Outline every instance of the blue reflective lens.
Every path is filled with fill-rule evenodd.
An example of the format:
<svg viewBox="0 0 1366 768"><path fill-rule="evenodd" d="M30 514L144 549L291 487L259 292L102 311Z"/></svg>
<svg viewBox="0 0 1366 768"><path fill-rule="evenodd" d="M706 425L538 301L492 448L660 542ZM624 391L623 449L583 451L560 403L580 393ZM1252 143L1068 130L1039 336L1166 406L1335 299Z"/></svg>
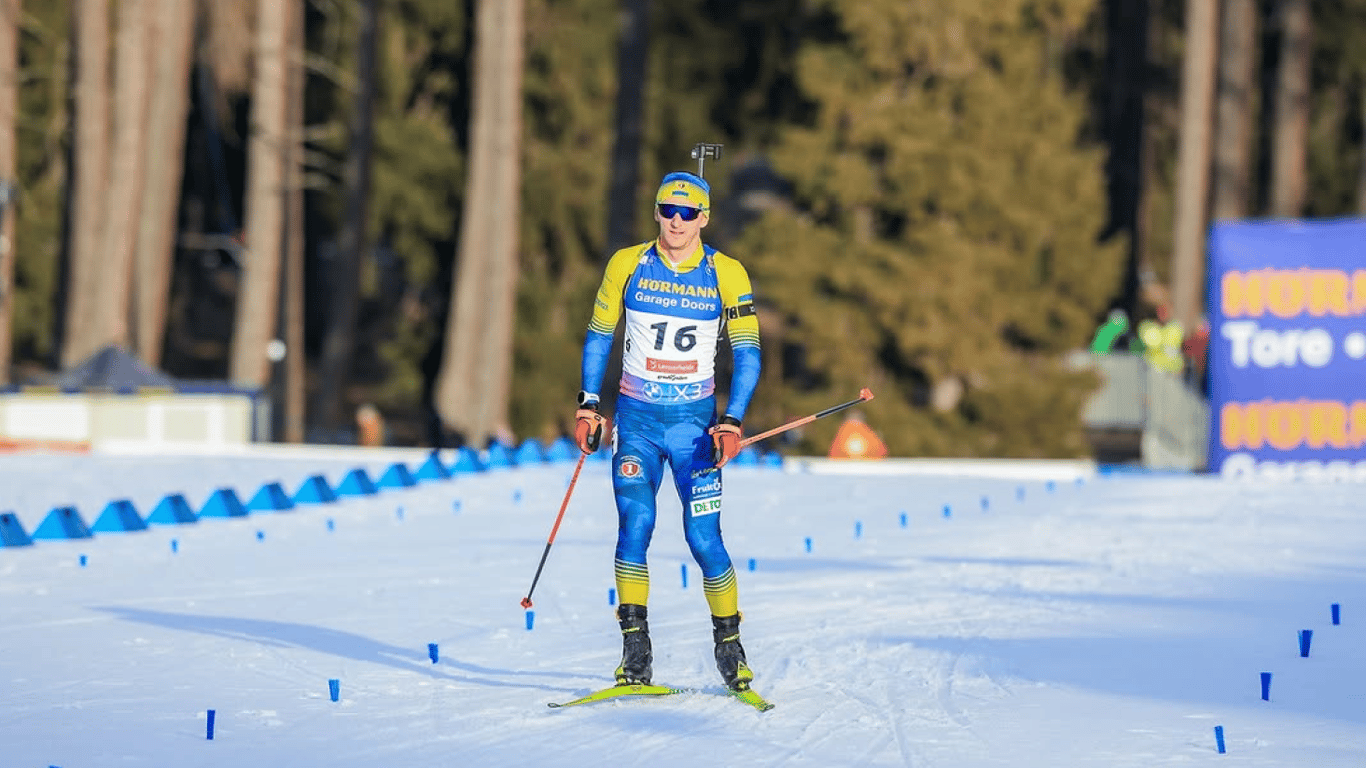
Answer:
<svg viewBox="0 0 1366 768"><path fill-rule="evenodd" d="M701 213L701 209L693 207L670 204L658 204L658 211L662 219L670 220L675 216L680 216L683 221L692 221L698 217Z"/></svg>

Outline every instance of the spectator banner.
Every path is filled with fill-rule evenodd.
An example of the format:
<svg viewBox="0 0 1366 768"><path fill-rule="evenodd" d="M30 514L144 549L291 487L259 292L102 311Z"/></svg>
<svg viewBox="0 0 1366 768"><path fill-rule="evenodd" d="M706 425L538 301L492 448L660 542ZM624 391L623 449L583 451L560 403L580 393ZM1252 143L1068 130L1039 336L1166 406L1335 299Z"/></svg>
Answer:
<svg viewBox="0 0 1366 768"><path fill-rule="evenodd" d="M1366 481L1366 219L1291 222L1219 223L1212 229L1209 246L1209 309L1210 319L1209 384L1213 426L1210 437L1210 469L1225 476L1315 480L1321 479Z"/></svg>

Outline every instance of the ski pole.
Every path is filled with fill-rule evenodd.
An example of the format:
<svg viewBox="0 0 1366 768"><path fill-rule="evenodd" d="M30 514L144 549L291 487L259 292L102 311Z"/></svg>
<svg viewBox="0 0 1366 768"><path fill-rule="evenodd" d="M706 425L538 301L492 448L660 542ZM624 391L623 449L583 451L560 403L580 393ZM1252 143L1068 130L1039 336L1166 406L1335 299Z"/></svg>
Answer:
<svg viewBox="0 0 1366 768"><path fill-rule="evenodd" d="M529 609L533 606L531 595L534 590L542 572L576 483L585 460L588 454L581 453L561 505L527 595L520 603L524 609Z"/></svg>
<svg viewBox="0 0 1366 768"><path fill-rule="evenodd" d="M874 395L869 388L862 388L859 398L840 404L787 423L756 435L743 439L740 443L741 448L768 437L802 426L815 420L838 412L873 399Z"/></svg>

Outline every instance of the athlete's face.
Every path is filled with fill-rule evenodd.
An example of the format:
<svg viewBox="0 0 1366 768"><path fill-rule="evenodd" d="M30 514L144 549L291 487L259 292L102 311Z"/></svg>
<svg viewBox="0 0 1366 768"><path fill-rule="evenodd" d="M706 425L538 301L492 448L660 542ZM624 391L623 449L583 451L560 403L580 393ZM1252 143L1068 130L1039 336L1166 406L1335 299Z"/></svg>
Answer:
<svg viewBox="0 0 1366 768"><path fill-rule="evenodd" d="M685 220L684 215L687 211L677 210L683 206L669 206L665 207L656 205L654 216L660 227L659 240L669 251L690 251L695 248L701 232L708 222L708 215L695 208L688 209L698 213L692 220ZM664 213L673 213L669 218L665 218Z"/></svg>

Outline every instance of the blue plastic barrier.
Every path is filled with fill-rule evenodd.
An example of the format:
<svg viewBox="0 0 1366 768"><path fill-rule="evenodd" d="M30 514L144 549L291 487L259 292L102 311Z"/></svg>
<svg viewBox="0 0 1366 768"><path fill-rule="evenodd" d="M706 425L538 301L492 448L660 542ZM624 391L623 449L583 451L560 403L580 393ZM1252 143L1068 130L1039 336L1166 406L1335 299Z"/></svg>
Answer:
<svg viewBox="0 0 1366 768"><path fill-rule="evenodd" d="M32 535L32 539L79 539L90 538L94 535L74 506L54 507L35 530Z"/></svg>

